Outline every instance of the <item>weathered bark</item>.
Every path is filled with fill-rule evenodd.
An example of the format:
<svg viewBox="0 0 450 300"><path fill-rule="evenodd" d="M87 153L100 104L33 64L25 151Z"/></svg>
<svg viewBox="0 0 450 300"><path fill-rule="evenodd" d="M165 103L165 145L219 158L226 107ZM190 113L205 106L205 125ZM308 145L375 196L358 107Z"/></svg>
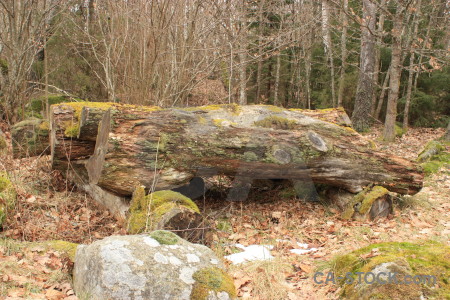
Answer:
<svg viewBox="0 0 450 300"><path fill-rule="evenodd" d="M50 153L49 142L48 144L49 132L49 122L41 119L29 119L18 123L13 126L11 131L12 137L13 158L22 158L30 156L46 155Z"/></svg>
<svg viewBox="0 0 450 300"><path fill-rule="evenodd" d="M402 42L403 12L404 8L399 4L397 4L397 11L395 15L394 23L392 31L393 43L390 76L388 100L385 122L383 134L383 139L391 142L395 140L395 125L397 114L397 103L399 92L400 80L401 72Z"/></svg>
<svg viewBox="0 0 450 300"><path fill-rule="evenodd" d="M339 83L338 94L338 107L343 107L343 97L345 81L345 77L347 64L347 38L348 16L347 18L348 10L348 0L343 0L343 10L341 13L342 24L341 47L341 66Z"/></svg>
<svg viewBox="0 0 450 300"><path fill-rule="evenodd" d="M352 121L355 129L360 132L367 130L370 126L371 122L371 114L372 100L374 89L373 75L375 63L375 37L372 33L375 31L376 19L376 5L370 0L363 0L363 7L362 35L361 42L360 65L359 77L356 96L354 110L352 116Z"/></svg>
<svg viewBox="0 0 450 300"><path fill-rule="evenodd" d="M403 124L402 126L404 130L407 130L409 125L409 113L412 93L413 85L414 63L415 57L414 40L416 40L418 31L419 20L421 13L421 0L418 0L416 7L418 8L413 17L414 28L413 31L409 37L410 59L409 63L408 76L408 82L407 87L405 107L404 109Z"/></svg>
<svg viewBox="0 0 450 300"><path fill-rule="evenodd" d="M335 70L334 66L333 47L331 36L330 21L330 12L331 10L329 0L322 0L322 29L324 48L327 59L330 69L331 86L332 102L332 106L336 108L335 84Z"/></svg>
<svg viewBox="0 0 450 300"><path fill-rule="evenodd" d="M373 81L375 85L375 90L372 95L372 104L371 113L374 118L378 119L378 115L375 114L377 107L377 95L378 97L377 88L379 85L379 76L381 65L380 67L381 54L380 50L382 46L383 30L384 30L385 12L386 0L381 0L379 6L380 6L378 22L376 34L375 51L375 59L374 68Z"/></svg>
<svg viewBox="0 0 450 300"><path fill-rule="evenodd" d="M371 142L365 139L351 129L306 116L310 111L296 110L285 110L271 106L246 106L228 105L179 109L164 109L113 105L104 116L99 128L94 152L85 166L91 183L118 195L129 196L138 184L154 190L171 189L183 185L195 176L207 176L219 174L252 179L275 178L297 180L308 180L342 188L354 193L360 191L369 184L381 185L392 191L404 194L414 194L421 188L423 175L412 162L373 150ZM67 104L52 108L58 113ZM64 156L54 153L54 158ZM57 152L62 148L52 147Z"/></svg>
<svg viewBox="0 0 450 300"><path fill-rule="evenodd" d="M375 116L376 119L380 119L380 117L381 111L383 106L386 93L386 92L388 88L388 84L390 76L391 65L390 65L383 81L383 83L380 95L378 104L376 109Z"/></svg>

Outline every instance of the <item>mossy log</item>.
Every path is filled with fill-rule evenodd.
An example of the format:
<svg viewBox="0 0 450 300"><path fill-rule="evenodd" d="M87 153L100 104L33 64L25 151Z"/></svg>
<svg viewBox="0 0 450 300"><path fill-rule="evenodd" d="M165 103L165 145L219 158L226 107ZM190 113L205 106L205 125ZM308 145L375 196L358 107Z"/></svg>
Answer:
<svg viewBox="0 0 450 300"><path fill-rule="evenodd" d="M30 156L46 155L50 154L49 139L49 122L41 119L33 118L14 124L11 131L12 140L13 156L15 158L22 158Z"/></svg>
<svg viewBox="0 0 450 300"><path fill-rule="evenodd" d="M145 196L145 187L141 186L134 191L128 214L128 232L134 234L156 230L166 230L173 231L181 237L191 242L198 243L206 243L210 229L205 218L201 214L196 204L190 199L177 192L171 191L158 191Z"/></svg>
<svg viewBox="0 0 450 300"><path fill-rule="evenodd" d="M76 145L82 143L92 143L89 151L72 153L71 160L85 160L83 153L91 153L86 165L89 182L118 195L125 196L131 195L136 186L143 185L148 189L162 190L175 188L185 184L195 176L209 176L219 174L252 179L263 179L272 178L298 180L307 180L341 188L356 194L371 184L382 186L389 190L403 194L414 194L422 188L423 175L416 163L374 150L374 143L366 139L347 126L338 125L335 117L329 122L321 120L328 113L336 110L325 110L321 118L315 111L315 119L307 115L312 111L291 110L265 105L242 106L234 105L215 105L202 107L162 109L153 107L139 107L117 104L69 103L53 106L53 119L56 138L52 142L53 159L63 159L62 147L55 147L53 143L60 143L60 139L66 143L70 141ZM91 142L92 138L78 136L68 139L64 134L71 131L59 125L72 119L69 128L79 126L80 113L86 105L104 111L97 133L91 130L91 135L97 134L95 142ZM341 116L345 113L341 111L336 116Z"/></svg>

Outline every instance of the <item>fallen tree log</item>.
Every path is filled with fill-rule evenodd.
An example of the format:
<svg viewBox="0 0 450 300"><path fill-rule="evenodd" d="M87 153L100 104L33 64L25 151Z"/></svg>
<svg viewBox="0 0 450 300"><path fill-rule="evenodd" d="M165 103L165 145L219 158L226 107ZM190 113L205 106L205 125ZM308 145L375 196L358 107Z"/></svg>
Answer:
<svg viewBox="0 0 450 300"><path fill-rule="evenodd" d="M337 124L345 124L338 120L345 112L338 113L328 122L319 119L308 116L311 111L289 110L271 106L257 105L252 106L216 105L202 107L162 109L155 107L139 107L127 105L86 103L60 104L52 108L52 156L55 168L60 168L62 164L56 163L67 158L58 144L70 142L76 148L85 143L91 145L82 151L71 152L70 158L73 163L87 166L83 177L91 183L120 196L130 196L137 185L143 185L148 189L160 190L175 188L185 184L195 176L209 176L219 174L251 179L262 179L273 178L297 180L308 180L341 188L356 194L370 184L382 186L389 190L403 194L414 194L422 188L423 175L417 164L404 159L376 151L374 143L364 138L350 128ZM89 130L80 131L89 118L80 122L82 111L87 109L92 116ZM74 133L70 139L67 133ZM96 121L100 126L95 130ZM75 121L69 124L68 119Z"/></svg>

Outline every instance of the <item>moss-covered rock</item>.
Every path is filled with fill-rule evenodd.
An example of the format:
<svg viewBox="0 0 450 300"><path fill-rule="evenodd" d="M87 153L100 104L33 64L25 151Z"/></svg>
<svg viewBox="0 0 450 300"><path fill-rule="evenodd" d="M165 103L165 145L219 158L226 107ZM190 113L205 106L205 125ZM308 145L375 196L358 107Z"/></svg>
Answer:
<svg viewBox="0 0 450 300"><path fill-rule="evenodd" d="M156 230L152 232L151 232L149 236L156 240L161 244L164 245L174 245L180 242L181 238L172 232L164 230Z"/></svg>
<svg viewBox="0 0 450 300"><path fill-rule="evenodd" d="M370 245L345 255L335 257L332 261L334 276L345 276L339 283L344 287L340 296L346 299L449 299L450 293L450 247L436 242L427 241L419 243L407 243L389 242ZM372 273L380 279L370 284L359 282L356 272ZM345 277L348 272L353 274L354 283L346 284ZM388 281L389 272L396 273L395 277L397 281ZM417 275L421 275L422 282L417 284L412 280L419 281ZM405 280L413 282L405 285ZM429 275L434 277L426 277L422 275ZM435 278L436 282L432 283Z"/></svg>
<svg viewBox="0 0 450 300"><path fill-rule="evenodd" d="M218 294L224 293L228 295L229 298L236 298L236 290L234 285L233 278L229 275L223 270L219 268L215 267L208 267L210 268L205 268L198 271L193 274L193 277L195 281L191 294L191 300L202 300L211 299L208 297L213 297L212 299L228 299L226 298L218 297Z"/></svg>
<svg viewBox="0 0 450 300"><path fill-rule="evenodd" d="M441 142L437 141L432 141L428 142L423 150L418 156L417 161L422 162L430 160L433 156L445 150L445 147Z"/></svg>
<svg viewBox="0 0 450 300"><path fill-rule="evenodd" d="M32 156L37 155L50 153L49 142L49 125L48 121L41 119L35 118L31 118L14 124L11 131L13 152L15 158L25 157L28 155Z"/></svg>
<svg viewBox="0 0 450 300"><path fill-rule="evenodd" d="M421 165L426 175L430 175L439 171L441 168L446 166L450 168L450 152L446 151L447 147L450 146L449 142L442 141L438 141L434 140L435 141L428 142L424 149L418 156L418 161L423 163Z"/></svg>
<svg viewBox="0 0 450 300"><path fill-rule="evenodd" d="M9 210L11 210L14 206L16 198L16 192L13 185L10 180L8 176L5 172L0 172L0 228L2 228L3 224L4 221L7 215Z"/></svg>
<svg viewBox="0 0 450 300"><path fill-rule="evenodd" d="M146 196L144 188L143 186L137 188L133 194L132 200L130 206L128 221L128 231L131 233L138 233L151 230L160 229L158 226L159 222L163 219L165 215L178 208L182 210L188 211L199 214L200 212L196 204L192 200L177 192L167 190L154 192Z"/></svg>
<svg viewBox="0 0 450 300"><path fill-rule="evenodd" d="M389 191L385 188L380 186L375 186L371 188L367 188L354 196L353 200L348 204L345 210L341 216L344 219L351 219L357 213L363 216L367 216L371 209L374 202L384 196L388 194Z"/></svg>

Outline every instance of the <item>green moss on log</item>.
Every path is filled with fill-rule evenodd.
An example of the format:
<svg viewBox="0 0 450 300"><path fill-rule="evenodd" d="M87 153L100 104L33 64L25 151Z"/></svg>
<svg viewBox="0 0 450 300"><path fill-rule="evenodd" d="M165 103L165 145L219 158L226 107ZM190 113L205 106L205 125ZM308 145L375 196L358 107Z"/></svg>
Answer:
<svg viewBox="0 0 450 300"><path fill-rule="evenodd" d="M64 133L65 136L71 138L77 138L79 133L80 128L78 123L71 122L70 125L66 126Z"/></svg>
<svg viewBox="0 0 450 300"><path fill-rule="evenodd" d="M223 270L219 268L215 267L208 267L210 268L205 268L198 271L193 274L193 277L195 281L191 294L190 299L193 300L204 300L209 299L210 293L212 292L216 295L221 292L226 292L232 299L237 296L236 291L232 277Z"/></svg>
<svg viewBox="0 0 450 300"><path fill-rule="evenodd" d="M278 116L274 115L276 116L271 116L267 117L262 120L256 121L254 123L255 126L267 128L280 129L287 130L294 129L296 125L297 124L295 120L290 120L286 118Z"/></svg>
<svg viewBox="0 0 450 300"><path fill-rule="evenodd" d="M135 234L145 231L152 230L165 215L177 207L196 213L200 213L199 209L195 203L190 199L179 193L168 190L155 192L146 196L145 193L144 187L140 186L134 191L130 206L128 221L128 232Z"/></svg>
<svg viewBox="0 0 450 300"><path fill-rule="evenodd" d="M379 186L374 186L376 187L366 189L355 195L352 201L348 203L347 207L341 216L344 219L351 219L356 211L357 212L363 215L369 213L370 210L374 201L388 194L388 190L386 188ZM359 207L356 209L355 211L355 207Z"/></svg>

